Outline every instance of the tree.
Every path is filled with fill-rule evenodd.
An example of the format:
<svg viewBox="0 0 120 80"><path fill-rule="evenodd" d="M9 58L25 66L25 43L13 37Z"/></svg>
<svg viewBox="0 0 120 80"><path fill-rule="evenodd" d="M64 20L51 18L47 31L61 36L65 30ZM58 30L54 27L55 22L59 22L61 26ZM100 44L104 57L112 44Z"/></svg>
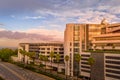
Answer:
<svg viewBox="0 0 120 80"><path fill-rule="evenodd" d="M12 55L14 55L14 51L11 49L8 48L4 48L0 50L0 57L2 61L9 61L10 60Z"/></svg>
<svg viewBox="0 0 120 80"><path fill-rule="evenodd" d="M45 72L46 70L46 65L47 67L46 62L48 61L48 57L44 55L43 56L43 60L45 63Z"/></svg>
<svg viewBox="0 0 120 80"><path fill-rule="evenodd" d="M92 80L91 77L92 73L91 75L92 69L92 67L95 62L94 58L92 57L91 56L88 60L88 64L89 64L91 69L90 72L90 80Z"/></svg>
<svg viewBox="0 0 120 80"><path fill-rule="evenodd" d="M40 63L40 67L43 67L42 61L43 61L44 56L40 54L39 57Z"/></svg>
<svg viewBox="0 0 120 80"><path fill-rule="evenodd" d="M28 52L28 56L33 60L33 64L34 64L36 56L36 53L34 52Z"/></svg>
<svg viewBox="0 0 120 80"><path fill-rule="evenodd" d="M14 51L14 55L17 55L18 53L18 49L15 49Z"/></svg>
<svg viewBox="0 0 120 80"><path fill-rule="evenodd" d="M60 54L56 54L56 56L55 57L58 64L58 68L59 70L59 66L60 58ZM57 69L57 73L58 75L58 71Z"/></svg>
<svg viewBox="0 0 120 80"><path fill-rule="evenodd" d="M25 57L27 54L27 52L25 50L19 49L19 51L23 56L23 61L25 64Z"/></svg>
<svg viewBox="0 0 120 80"><path fill-rule="evenodd" d="M53 59L55 55L53 51L52 50L50 54L51 62L51 68L52 66Z"/></svg>
<svg viewBox="0 0 120 80"><path fill-rule="evenodd" d="M68 66L69 56L67 54L65 57L65 60L67 64L67 68L66 71L67 69L66 73L68 70ZM66 74L66 80L67 80L67 72Z"/></svg>
<svg viewBox="0 0 120 80"><path fill-rule="evenodd" d="M79 55L78 53L74 55L76 56L74 57L76 62L77 62L77 68L78 66L76 73L77 71L77 80L78 80L79 72L79 63L81 59L80 53Z"/></svg>

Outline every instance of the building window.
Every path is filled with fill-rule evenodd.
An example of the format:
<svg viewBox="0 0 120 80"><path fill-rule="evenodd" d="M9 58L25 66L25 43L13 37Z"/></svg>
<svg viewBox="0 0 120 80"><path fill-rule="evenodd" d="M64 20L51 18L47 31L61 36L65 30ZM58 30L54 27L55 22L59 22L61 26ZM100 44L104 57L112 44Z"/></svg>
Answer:
<svg viewBox="0 0 120 80"><path fill-rule="evenodd" d="M77 36L79 36L79 32L78 31L74 31L74 35Z"/></svg>
<svg viewBox="0 0 120 80"><path fill-rule="evenodd" d="M47 54L50 54L50 52L47 52Z"/></svg>
<svg viewBox="0 0 120 80"><path fill-rule="evenodd" d="M74 52L79 52L79 48L74 48Z"/></svg>
<svg viewBox="0 0 120 80"><path fill-rule="evenodd" d="M77 31L79 30L79 26L74 26L74 30Z"/></svg>
<svg viewBox="0 0 120 80"><path fill-rule="evenodd" d="M50 50L50 48L47 48L47 50Z"/></svg>
<svg viewBox="0 0 120 80"><path fill-rule="evenodd" d="M64 48L59 48L59 50L64 50Z"/></svg>
<svg viewBox="0 0 120 80"><path fill-rule="evenodd" d="M79 47L79 43L74 43L75 48L76 47Z"/></svg>
<svg viewBox="0 0 120 80"><path fill-rule="evenodd" d="M41 54L45 54L45 52L40 52Z"/></svg>
<svg viewBox="0 0 120 80"><path fill-rule="evenodd" d="M74 36L74 40L76 41L79 41L79 36Z"/></svg>
<svg viewBox="0 0 120 80"><path fill-rule="evenodd" d="M40 50L45 50L45 48L40 48Z"/></svg>
<svg viewBox="0 0 120 80"><path fill-rule="evenodd" d="M57 50L57 48L54 48L54 50Z"/></svg>
<svg viewBox="0 0 120 80"><path fill-rule="evenodd" d="M70 41L70 46L72 46L72 43Z"/></svg>
<svg viewBox="0 0 120 80"><path fill-rule="evenodd" d="M70 51L72 51L72 48L70 48Z"/></svg>
<svg viewBox="0 0 120 80"><path fill-rule="evenodd" d="M113 44L109 43L108 42L107 46L113 46Z"/></svg>
<svg viewBox="0 0 120 80"><path fill-rule="evenodd" d="M54 52L54 54L57 54L57 52Z"/></svg>
<svg viewBox="0 0 120 80"><path fill-rule="evenodd" d="M59 52L59 54L64 54L64 52Z"/></svg>

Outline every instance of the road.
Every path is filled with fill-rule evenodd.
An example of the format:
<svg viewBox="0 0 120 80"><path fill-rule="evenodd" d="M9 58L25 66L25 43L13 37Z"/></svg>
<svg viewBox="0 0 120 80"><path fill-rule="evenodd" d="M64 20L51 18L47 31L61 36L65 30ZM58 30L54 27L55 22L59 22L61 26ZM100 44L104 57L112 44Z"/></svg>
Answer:
<svg viewBox="0 0 120 80"><path fill-rule="evenodd" d="M0 76L4 78L6 80L55 80L53 79L48 77L44 75L33 72L19 67L15 65L8 63L4 62L0 62Z"/></svg>

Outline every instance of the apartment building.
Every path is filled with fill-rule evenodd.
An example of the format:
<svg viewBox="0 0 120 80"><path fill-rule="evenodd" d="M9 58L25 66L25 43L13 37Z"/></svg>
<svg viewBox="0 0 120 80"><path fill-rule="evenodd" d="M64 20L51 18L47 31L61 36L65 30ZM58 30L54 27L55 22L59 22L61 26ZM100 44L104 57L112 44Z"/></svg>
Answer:
<svg viewBox="0 0 120 80"><path fill-rule="evenodd" d="M101 27L105 26L103 25L105 24L80 24L68 23L70 24L66 24L66 28L64 34L64 55L68 55L70 58L70 59L68 63L70 64L66 65L65 70L67 67L66 73L67 75L72 76L77 74L76 71L77 70L79 70L79 66L78 68L74 59L74 54L80 53L79 54L84 51L89 49L91 44L90 44L92 40L92 38L93 36L101 34Z"/></svg>
<svg viewBox="0 0 120 80"><path fill-rule="evenodd" d="M60 62L64 62L64 50L63 43L59 42L52 42L50 43L20 43L18 49L20 49L24 50L28 52L35 52L36 53L36 57L37 59L40 54L45 55L47 56L50 61L51 59L50 58L50 54L53 50L54 54L60 54ZM20 53L19 51L18 54L18 58L20 62L23 58L23 57Z"/></svg>

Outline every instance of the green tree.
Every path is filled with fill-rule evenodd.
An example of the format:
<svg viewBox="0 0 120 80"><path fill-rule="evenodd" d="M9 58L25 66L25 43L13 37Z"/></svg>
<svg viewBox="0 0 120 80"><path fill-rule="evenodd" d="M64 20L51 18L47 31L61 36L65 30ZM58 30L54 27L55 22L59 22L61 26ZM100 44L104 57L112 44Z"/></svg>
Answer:
<svg viewBox="0 0 120 80"><path fill-rule="evenodd" d="M17 55L18 53L18 49L15 49L14 51L14 55Z"/></svg>
<svg viewBox="0 0 120 80"><path fill-rule="evenodd" d="M25 64L25 56L28 55L26 51L25 50L19 49L19 51L23 56L23 61Z"/></svg>
<svg viewBox="0 0 120 80"><path fill-rule="evenodd" d="M56 54L55 56L58 66L57 68L59 69L60 58L60 54ZM57 69L57 73L58 75L58 71Z"/></svg>
<svg viewBox="0 0 120 80"><path fill-rule="evenodd" d="M12 55L14 55L14 51L11 49L8 48L4 48L0 50L0 57L2 61L9 61L10 60Z"/></svg>
<svg viewBox="0 0 120 80"><path fill-rule="evenodd" d="M39 56L40 63L40 67L43 67L42 61L45 59L43 59L44 57L41 53Z"/></svg>
<svg viewBox="0 0 120 80"><path fill-rule="evenodd" d="M36 56L36 53L34 52L28 52L27 56L28 54L28 58L29 56L31 60L32 59L33 60L33 64L34 64Z"/></svg>
<svg viewBox="0 0 120 80"><path fill-rule="evenodd" d="M92 70L92 67L95 62L94 58L92 57L91 56L88 60L88 64L89 64L91 69L90 72L90 80L92 80L91 78L92 72L91 74Z"/></svg>
<svg viewBox="0 0 120 80"><path fill-rule="evenodd" d="M68 66L69 62L68 64L69 58L69 56L67 54L65 57L65 60L67 64L67 68L66 69L67 71L66 72L68 72ZM67 80L67 73L66 74L66 80Z"/></svg>
<svg viewBox="0 0 120 80"><path fill-rule="evenodd" d="M78 53L74 55L75 57L74 56L76 63L77 61L77 72L76 70L77 74L77 80L78 80L79 72L79 63L81 59L81 57L79 53Z"/></svg>
<svg viewBox="0 0 120 80"><path fill-rule="evenodd" d="M48 61L48 57L44 55L43 56L43 60L45 63L45 72L46 70L46 65L47 67L46 62Z"/></svg>
<svg viewBox="0 0 120 80"><path fill-rule="evenodd" d="M53 59L55 55L53 51L51 51L50 54L51 61L50 59L51 63L51 69L52 67Z"/></svg>

